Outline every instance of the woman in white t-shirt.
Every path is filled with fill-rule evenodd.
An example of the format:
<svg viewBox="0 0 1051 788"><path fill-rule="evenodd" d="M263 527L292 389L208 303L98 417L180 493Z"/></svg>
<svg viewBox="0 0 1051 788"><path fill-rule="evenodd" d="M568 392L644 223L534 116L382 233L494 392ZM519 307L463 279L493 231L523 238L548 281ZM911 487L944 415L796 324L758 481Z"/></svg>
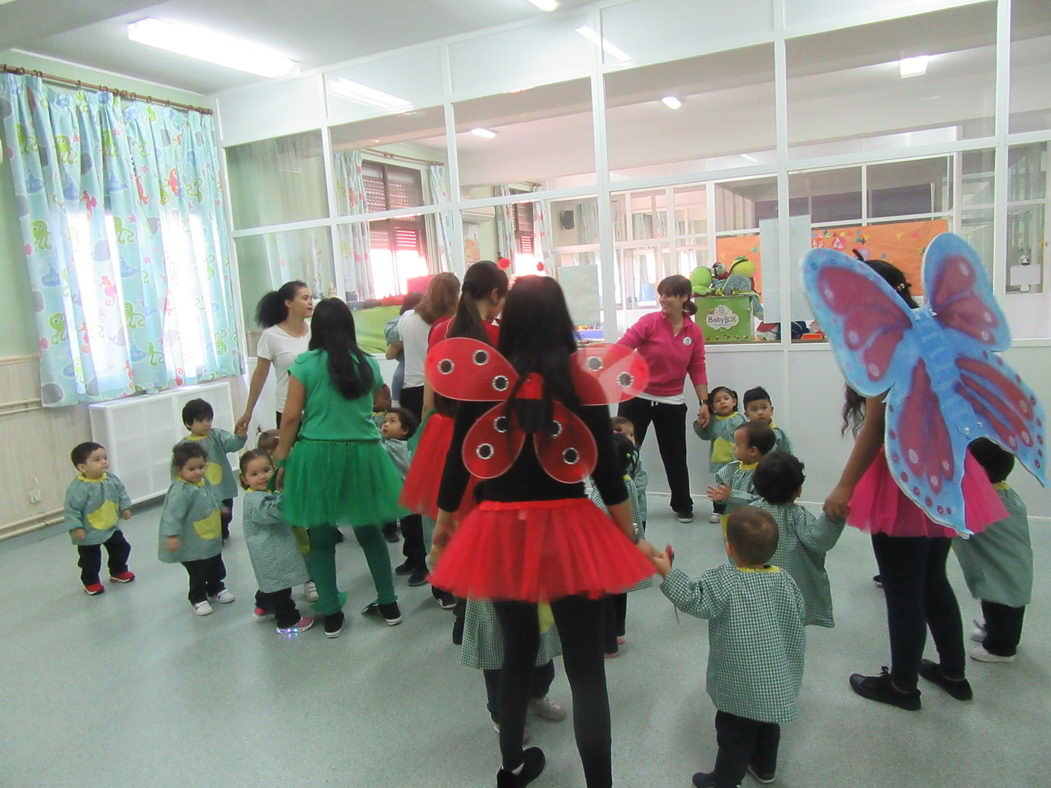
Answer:
<svg viewBox="0 0 1051 788"><path fill-rule="evenodd" d="M404 380L400 396L400 404L414 414L418 420L422 418L424 394L424 363L428 348L428 337L432 325L443 318L453 315L457 306L460 289L460 282L454 273L439 273L431 279L426 293L414 310L405 313L399 320L397 328L403 348L405 361Z"/></svg>
<svg viewBox="0 0 1051 788"><path fill-rule="evenodd" d="M307 321L313 310L313 297L310 289L303 281L290 281L263 296L257 307L256 320L264 329L258 341L256 353L257 363L251 379L246 409L236 424L238 429L247 427L271 367L277 372L275 395L276 421L279 428L288 390L288 369L299 354L309 351L310 327Z"/></svg>

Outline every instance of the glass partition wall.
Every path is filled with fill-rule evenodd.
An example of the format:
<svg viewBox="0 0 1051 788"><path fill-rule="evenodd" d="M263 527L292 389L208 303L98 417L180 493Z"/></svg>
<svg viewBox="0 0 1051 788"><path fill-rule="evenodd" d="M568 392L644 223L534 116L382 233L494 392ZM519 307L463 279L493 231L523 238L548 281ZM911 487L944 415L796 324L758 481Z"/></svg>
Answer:
<svg viewBox="0 0 1051 788"><path fill-rule="evenodd" d="M1044 88L1051 61L1051 19L1042 0L930 1L911 11L903 5L747 0L732 5L684 0L633 0L568 9L516 27L476 33L321 70L317 82L325 123L271 139L224 139L246 323L259 294L289 278L303 278L319 296L337 294L361 309L424 287L428 276L479 260L507 258L509 274L557 276L570 296L574 320L592 336L614 338L656 304L656 285L664 276L710 270L700 318L712 343L815 342L822 338L800 289L797 258L814 245L890 260L904 269L922 298L921 258L929 240L946 229L962 234L979 251L1018 339L1051 339L1051 261L1047 252L1051 94Z"/></svg>

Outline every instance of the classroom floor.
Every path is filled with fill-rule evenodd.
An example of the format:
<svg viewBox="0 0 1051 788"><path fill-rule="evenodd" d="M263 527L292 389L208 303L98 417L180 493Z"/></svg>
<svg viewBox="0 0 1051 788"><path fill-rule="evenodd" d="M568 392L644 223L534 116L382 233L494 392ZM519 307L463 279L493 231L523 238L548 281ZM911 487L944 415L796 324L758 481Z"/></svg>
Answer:
<svg viewBox="0 0 1051 788"><path fill-rule="evenodd" d="M229 587L239 598L204 619L191 616L183 568L159 563L156 556L158 507L140 510L126 526L137 581L89 599L79 586L75 550L57 528L0 543L0 572L10 593L0 612L0 660L5 678L0 695L0 782L6 786L74 785L227 786L492 786L499 763L497 736L488 720L481 674L460 665L450 635L453 616L434 605L428 587L410 588L398 578L404 624L391 628L356 613L373 596L364 560L352 538L337 548L342 587L349 591L347 625L341 638L327 641L320 627L291 639L252 619L254 580L238 526L224 553ZM1006 665L968 664L976 700L962 704L921 679L923 710L914 714L860 699L846 685L850 672L876 673L889 660L881 593L870 580L875 567L867 538L849 528L828 560L838 625L834 630L809 628L801 721L784 726L777 786L1034 786L1051 784L1047 763L1048 732L1051 728L1051 610L1047 605L1051 576L1038 565L1036 586L1017 663ZM712 767L716 750L712 706L704 690L707 624L675 612L656 587L629 596L627 643L621 657L606 663L613 720L613 771L618 786L688 786L693 772ZM674 543L678 565L695 575L722 560L718 525L676 523L661 496L651 496L649 534L654 544ZM554 724L531 718L532 742L544 748L549 766L534 786L583 786L570 720ZM952 556L951 569L967 623L976 612ZM1037 524L1032 531L1037 556L1051 553L1051 532ZM569 690L560 666L550 696L569 705Z"/></svg>

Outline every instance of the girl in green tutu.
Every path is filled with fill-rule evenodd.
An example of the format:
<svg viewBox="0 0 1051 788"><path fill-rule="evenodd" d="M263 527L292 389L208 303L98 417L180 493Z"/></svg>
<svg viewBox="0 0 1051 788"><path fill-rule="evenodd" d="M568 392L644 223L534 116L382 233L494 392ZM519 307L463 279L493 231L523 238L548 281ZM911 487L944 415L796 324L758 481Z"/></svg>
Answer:
<svg viewBox="0 0 1051 788"><path fill-rule="evenodd" d="M331 298L320 301L314 309L309 351L300 355L289 369L288 394L281 421L279 444L272 457L283 475L285 516L288 523L308 528L310 543L308 565L318 591L317 610L324 615L324 627L327 637L339 637L344 619L337 589L334 548L337 538L336 525L351 525L364 552L376 588L377 599L365 608L379 613L390 626L401 622L388 551L380 527L405 514L396 504L402 483L398 471L380 444L380 433L371 417L376 402L388 395L376 361L358 349L353 315L342 299Z"/></svg>

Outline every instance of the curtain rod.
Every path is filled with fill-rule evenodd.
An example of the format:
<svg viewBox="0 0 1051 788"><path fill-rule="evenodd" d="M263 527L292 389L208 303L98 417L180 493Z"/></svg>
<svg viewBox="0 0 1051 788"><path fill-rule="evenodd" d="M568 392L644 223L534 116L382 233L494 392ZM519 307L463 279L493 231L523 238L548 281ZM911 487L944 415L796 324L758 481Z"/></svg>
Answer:
<svg viewBox="0 0 1051 788"><path fill-rule="evenodd" d="M202 114L213 115L212 109L156 98L146 95L124 90L109 87L99 84L85 82L47 73L37 70L0 64L0 70L19 75L33 75L46 81L73 86L79 89L84 88L108 92L123 98L141 100L154 104L198 112Z"/></svg>
<svg viewBox="0 0 1051 788"><path fill-rule="evenodd" d="M440 165L445 166L446 162L434 161L398 154L391 153L377 149L367 148L362 148L361 151L391 159L396 159L421 163L429 165Z"/></svg>

